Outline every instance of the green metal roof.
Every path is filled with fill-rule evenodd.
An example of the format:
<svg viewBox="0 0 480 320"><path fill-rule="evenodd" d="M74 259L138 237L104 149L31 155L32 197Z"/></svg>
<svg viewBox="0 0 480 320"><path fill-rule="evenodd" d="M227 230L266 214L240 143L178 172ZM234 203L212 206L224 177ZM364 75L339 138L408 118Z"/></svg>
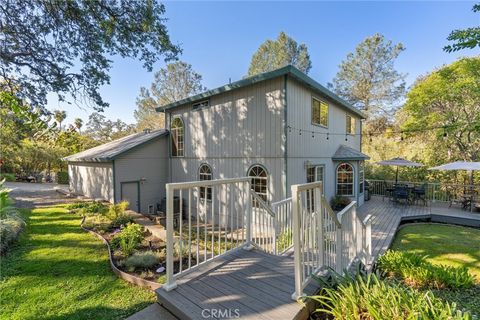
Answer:
<svg viewBox="0 0 480 320"><path fill-rule="evenodd" d="M212 96L247 86L286 75L290 76L325 97L329 98L340 106L365 120L365 116L361 111L354 107L349 103L332 92L307 75L291 65L289 65L278 69L249 77L199 94L156 108L156 112L161 112L187 104L206 99Z"/></svg>

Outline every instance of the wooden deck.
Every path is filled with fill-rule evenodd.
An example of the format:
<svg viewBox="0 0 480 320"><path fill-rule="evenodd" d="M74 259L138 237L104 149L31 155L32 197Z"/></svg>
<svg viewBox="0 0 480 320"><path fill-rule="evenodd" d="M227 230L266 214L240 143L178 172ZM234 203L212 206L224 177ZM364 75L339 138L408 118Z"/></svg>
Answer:
<svg viewBox="0 0 480 320"><path fill-rule="evenodd" d="M429 219L440 222L463 224L476 227L480 227L480 213L471 213L455 207L449 208L447 203L429 203L428 206L418 205L407 205L395 203L385 198L373 196L371 200L367 202L357 210L365 218L368 214L372 215L372 254L375 259L389 248L397 230L402 220L415 219Z"/></svg>
<svg viewBox="0 0 480 320"><path fill-rule="evenodd" d="M220 318L261 319L265 320L274 319L306 319L307 312L304 305L291 300L291 295L294 291L294 268L292 255L274 256L256 250L248 251L240 249L218 259L179 279L177 288L167 293L161 288L156 291L160 303L171 312L181 319L216 319ZM383 202L381 197L374 197L358 209L361 216L372 215L372 250L375 257L389 248L398 227L402 219L423 219L435 216L447 219L465 219L480 227L480 214L466 212L459 209L449 208L443 204L431 204L427 206L406 206L392 203L386 199ZM313 285L306 290L311 294L315 289Z"/></svg>

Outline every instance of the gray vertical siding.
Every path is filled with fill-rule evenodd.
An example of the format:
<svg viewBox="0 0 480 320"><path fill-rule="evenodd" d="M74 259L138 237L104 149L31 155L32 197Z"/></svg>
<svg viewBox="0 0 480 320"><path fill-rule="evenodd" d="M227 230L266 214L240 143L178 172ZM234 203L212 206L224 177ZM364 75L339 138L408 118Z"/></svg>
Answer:
<svg viewBox="0 0 480 320"><path fill-rule="evenodd" d="M97 198L112 202L114 201L113 190L113 170L111 162L105 163L70 162L68 165L69 179L70 188L73 192L95 199Z"/></svg>
<svg viewBox="0 0 480 320"><path fill-rule="evenodd" d="M331 159L338 147L343 144L360 151L360 134L361 130L360 119L352 114L350 114L356 121L356 136L345 135L346 129L346 113L345 109L340 107L311 90L297 81L289 77L287 87L287 106L288 110L287 125L298 129L302 129L302 136L297 130L287 131L287 143L288 147L287 156L287 178L289 187L294 184L302 183L306 183L306 169L305 164L307 160L313 165L325 165L325 193L328 200L335 195L336 168L339 162L335 162ZM311 104L312 96L329 103L329 123L328 128L324 128L311 123ZM314 134L314 138L312 138L312 131L326 133L330 133L328 141L325 135ZM355 161L351 162L357 172L357 165Z"/></svg>
<svg viewBox="0 0 480 320"><path fill-rule="evenodd" d="M285 185L282 181L284 169L284 128L283 123L284 115L283 105L284 85L283 76L253 85L210 97L210 107L197 110L193 110L191 104L172 110L171 117L181 116L185 125L185 156L180 158L171 158L171 181L178 182L193 181L198 180L198 168L203 163L207 163L212 167L214 179L246 176L248 169L254 164L261 164L266 168L269 174L269 201L276 201L285 198Z"/></svg>
<svg viewBox="0 0 480 320"><path fill-rule="evenodd" d="M168 140L168 136L164 136L140 146L122 155L115 159L115 196L117 201L121 200L121 182L140 181L140 211L147 214L149 205L153 205L156 210L156 205L165 197L165 185L168 181L168 150L167 146Z"/></svg>

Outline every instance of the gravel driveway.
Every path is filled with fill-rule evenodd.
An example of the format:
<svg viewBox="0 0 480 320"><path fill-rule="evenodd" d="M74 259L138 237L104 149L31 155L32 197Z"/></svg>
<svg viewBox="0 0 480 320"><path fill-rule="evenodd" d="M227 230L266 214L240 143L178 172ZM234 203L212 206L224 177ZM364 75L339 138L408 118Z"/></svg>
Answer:
<svg viewBox="0 0 480 320"><path fill-rule="evenodd" d="M12 189L10 196L16 201L15 206L21 208L30 208L40 206L47 206L61 203L77 201L77 198L73 197L69 197L58 191L59 190L68 191L68 185L62 185L51 183L36 183L14 182L6 182L5 185L7 188Z"/></svg>

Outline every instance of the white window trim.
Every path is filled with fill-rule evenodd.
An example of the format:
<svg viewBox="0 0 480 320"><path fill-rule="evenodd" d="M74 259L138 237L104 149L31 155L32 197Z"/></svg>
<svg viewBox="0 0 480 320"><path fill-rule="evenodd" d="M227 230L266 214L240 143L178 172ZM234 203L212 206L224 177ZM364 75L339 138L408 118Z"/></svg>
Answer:
<svg viewBox="0 0 480 320"><path fill-rule="evenodd" d="M260 164L252 164L247 171L247 177L251 178L251 179L255 178L260 179L265 179L266 183L266 192L264 201L268 203L270 197L269 196L269 173L265 166L264 166ZM266 174L266 177L264 178L260 177L250 176L250 174L253 168L256 168L254 167L259 167L263 169L261 170L264 170ZM259 194L260 196L263 194ZM251 189L254 190L254 188Z"/></svg>
<svg viewBox="0 0 480 320"><path fill-rule="evenodd" d="M356 134L356 118L354 117L348 113L346 113L345 121L346 127L346 134L351 136L355 136ZM348 132L347 121L347 117L351 117L350 118L353 124L353 132Z"/></svg>
<svg viewBox="0 0 480 320"><path fill-rule="evenodd" d="M203 163L199 165L198 173L199 181L208 181L213 180L213 170L211 166L207 163ZM210 171L210 179L208 180L203 180L201 179L202 175L201 169L205 166L208 167ZM208 189L210 189L211 199L208 199L208 197L200 197L200 201L204 201L206 198L207 202L211 202L213 198L213 188L211 187L202 187L205 188L205 195L208 195ZM199 188L199 197L200 195L200 190Z"/></svg>
<svg viewBox="0 0 480 320"><path fill-rule="evenodd" d="M182 151L183 151L181 156L177 155L173 156L173 150L172 146L173 142L173 135L171 140L170 138L170 148L172 148L170 151L170 153L172 158L181 158L185 157L185 140L186 142L185 135L186 137L185 123L182 117L180 116L174 116L172 119L170 127L170 132L172 132L172 127L173 121L177 120L175 119L180 119L183 129L183 147ZM178 155L178 146L177 148L177 153Z"/></svg>
<svg viewBox="0 0 480 320"><path fill-rule="evenodd" d="M311 124L322 128L328 129L329 125L330 110L330 106L326 101L315 96L313 96L311 97L310 108ZM313 122L313 100L318 100L316 101L320 102L320 107L322 103L323 103L327 105L328 112L327 117L327 125L324 125L320 123L317 123ZM320 110L320 119L321 117L321 108Z"/></svg>
<svg viewBox="0 0 480 320"><path fill-rule="evenodd" d="M339 196L350 197L356 196L355 195L356 188L355 183L356 185L355 172L356 174L355 167L350 163L346 162L342 162L336 167L335 172L335 194ZM349 165L352 169L352 176L353 180L352 183L342 183L342 185L348 185L352 184L352 194L341 194L343 195L338 194L338 184L339 186L338 179L338 169L344 164L345 164Z"/></svg>
<svg viewBox="0 0 480 320"><path fill-rule="evenodd" d="M308 169L313 168L315 168L315 174L314 172L315 180L316 181L320 181L318 180L317 179L318 174L317 172L319 167L321 167L323 169L322 172L322 180L321 180L324 184L325 180L325 165L323 164L310 164L312 165L308 165L306 169L306 178L308 183Z"/></svg>
<svg viewBox="0 0 480 320"><path fill-rule="evenodd" d="M359 194L364 194L365 190L365 166L364 161L359 161L358 166L358 174L359 172L358 180L359 178L358 182ZM360 184L361 183L363 183L363 191L361 191ZM363 167L361 170L362 165ZM363 162L363 165L362 164Z"/></svg>

